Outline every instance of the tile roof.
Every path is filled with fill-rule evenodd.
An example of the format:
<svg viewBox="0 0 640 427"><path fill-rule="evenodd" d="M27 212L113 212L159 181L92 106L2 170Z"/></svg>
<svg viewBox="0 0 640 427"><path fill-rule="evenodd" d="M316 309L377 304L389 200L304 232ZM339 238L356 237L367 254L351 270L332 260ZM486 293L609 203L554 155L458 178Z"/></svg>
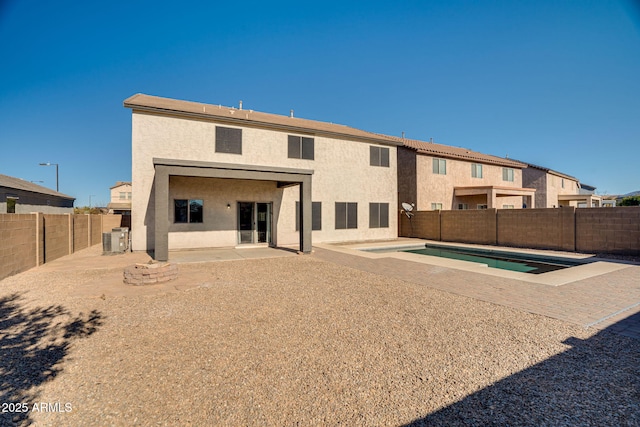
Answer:
<svg viewBox="0 0 640 427"><path fill-rule="evenodd" d="M4 187L12 189L27 191L35 193L44 194L55 196L66 199L75 200L75 198L55 191L46 187L38 185L22 179L0 174L0 187Z"/></svg>
<svg viewBox="0 0 640 427"><path fill-rule="evenodd" d="M135 111L163 112L170 114L186 115L201 118L213 118L228 122L246 125L257 125L283 129L305 133L312 132L329 135L329 136L347 138L387 145L401 146L401 142L392 137L365 131L347 126L333 123L323 122L244 109L165 98L141 94L136 94L124 101L124 106Z"/></svg>
<svg viewBox="0 0 640 427"><path fill-rule="evenodd" d="M110 189L114 189L114 188L125 185L131 185L131 182L121 181L117 181L115 185L111 187L110 188Z"/></svg>
<svg viewBox="0 0 640 427"><path fill-rule="evenodd" d="M185 115L203 118L214 118L246 125L258 125L303 132L323 133L335 137L347 137L374 143L407 147L415 150L419 153L441 157L445 157L518 168L525 168L526 164L518 161L485 154L462 148L408 139L365 131L340 124L330 123L235 108L159 97L143 94L136 94L124 101L124 106L135 111L163 112L169 114Z"/></svg>
<svg viewBox="0 0 640 427"><path fill-rule="evenodd" d="M548 173L561 177L573 180L577 182L579 182L580 181L576 178L572 176L559 172L543 166L537 165L527 162L522 162L524 163L528 166L532 168L541 170Z"/></svg>
<svg viewBox="0 0 640 427"><path fill-rule="evenodd" d="M415 150L419 153L439 157L451 158L488 164L492 164L517 168L525 168L527 164L515 160L489 155L470 150L465 148L449 146L435 143L415 140L397 138L402 141L404 146Z"/></svg>

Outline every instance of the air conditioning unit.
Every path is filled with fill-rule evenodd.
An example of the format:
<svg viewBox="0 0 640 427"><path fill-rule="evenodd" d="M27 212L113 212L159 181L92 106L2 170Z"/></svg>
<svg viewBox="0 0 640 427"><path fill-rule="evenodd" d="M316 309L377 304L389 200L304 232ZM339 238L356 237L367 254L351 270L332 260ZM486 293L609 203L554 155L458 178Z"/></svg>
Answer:
<svg viewBox="0 0 640 427"><path fill-rule="evenodd" d="M103 254L118 253L124 253L128 248L128 232L116 231L111 232L103 233Z"/></svg>

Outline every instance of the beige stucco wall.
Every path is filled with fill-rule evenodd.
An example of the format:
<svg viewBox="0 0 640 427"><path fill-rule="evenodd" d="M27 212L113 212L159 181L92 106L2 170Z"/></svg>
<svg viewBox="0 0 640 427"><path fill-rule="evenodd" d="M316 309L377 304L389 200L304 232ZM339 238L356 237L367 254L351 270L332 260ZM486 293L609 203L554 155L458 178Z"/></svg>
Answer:
<svg viewBox="0 0 640 427"><path fill-rule="evenodd" d="M124 184L119 186L111 188L110 191L110 199L111 203L126 203L132 200L128 198L128 194L132 193L132 184ZM125 198L120 198L120 193L125 193Z"/></svg>
<svg viewBox="0 0 640 427"><path fill-rule="evenodd" d="M560 203L558 200L558 195L571 194L579 194L578 181L567 178L563 178L559 176L536 168L529 167L524 170L524 186L536 189L536 208L550 208L557 207L561 205L570 206L577 206L578 201L564 202ZM564 179L564 188L561 186Z"/></svg>
<svg viewBox="0 0 640 427"><path fill-rule="evenodd" d="M424 155L418 155L416 161L417 201L416 210L431 210L431 203L443 203L443 210L458 209L458 203L467 203L470 209L476 209L477 204L487 204L486 197L482 196L476 196L454 197L454 187L477 186L496 186L522 188L522 170L514 167L514 182L504 181L502 177L502 166L483 164L483 178L472 178L471 166L474 162L450 159L446 158L446 175L433 173L433 157ZM509 197L497 197L497 208L501 208L505 205L512 205L516 208L522 208L522 196L511 196Z"/></svg>
<svg viewBox="0 0 640 427"><path fill-rule="evenodd" d="M393 238L397 236L397 193L396 147L389 146L389 167L374 167L369 165L370 144L361 142L258 128L242 127L206 121L133 112L132 117L132 185L136 188L132 200L132 245L134 250L145 250L153 247L153 229L154 225L152 191L154 175L153 158L160 158L306 169L314 170L312 185L312 201L322 203L322 230L312 232L312 241L318 242ZM170 196L197 198L197 194L189 195L191 191L199 192L211 200L224 199L223 206L230 202L232 212L219 212L217 204L210 213L205 202L205 221L220 221L224 230L184 230L172 223L169 235L169 249L188 247L209 247L235 245L236 216L235 201L273 201L278 246L299 243L299 233L295 231L295 203L299 198L299 186L275 189L275 183L242 182L227 180L224 186L218 186L200 191L196 182L176 181L170 185ZM215 125L242 129L242 155L215 152ZM315 160L289 159L287 138L289 134L314 137ZM358 202L358 229L335 230L335 202ZM389 203L389 228L369 229L369 202ZM279 210L274 209L279 201Z"/></svg>

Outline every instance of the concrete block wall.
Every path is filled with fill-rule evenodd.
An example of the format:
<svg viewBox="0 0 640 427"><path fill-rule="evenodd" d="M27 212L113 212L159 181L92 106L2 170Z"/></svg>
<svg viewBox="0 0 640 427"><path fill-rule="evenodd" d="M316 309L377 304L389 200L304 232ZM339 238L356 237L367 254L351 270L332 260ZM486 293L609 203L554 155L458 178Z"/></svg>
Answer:
<svg viewBox="0 0 640 427"><path fill-rule="evenodd" d="M607 248L606 252L622 254L629 254L640 253L640 207L635 206L631 207L599 208L582 208L576 210L576 250L580 252L602 252L601 248Z"/></svg>
<svg viewBox="0 0 640 427"><path fill-rule="evenodd" d="M574 222L575 208L571 207L558 209L535 209L517 210L506 209L497 211L497 244L503 246L575 251L575 229Z"/></svg>
<svg viewBox="0 0 640 427"><path fill-rule="evenodd" d="M72 252L87 248L89 245L89 215L72 215L73 233L73 245Z"/></svg>
<svg viewBox="0 0 640 427"><path fill-rule="evenodd" d="M542 209L511 209L463 211L417 211L412 218L413 232L411 232L409 220L404 214L400 215L399 235L403 237L412 237L455 242L483 244L528 248L583 252L584 253L604 253L640 255L640 207L588 208L563 207Z"/></svg>
<svg viewBox="0 0 640 427"><path fill-rule="evenodd" d="M113 228L120 227L122 226L122 215L116 214L112 214L108 215L105 215L101 218L103 219L102 226L102 233L111 232Z"/></svg>
<svg viewBox="0 0 640 427"><path fill-rule="evenodd" d="M6 277L100 243L102 239L102 221L103 215L85 215L32 213L30 214L0 214L0 280ZM120 225L118 214L117 224Z"/></svg>
<svg viewBox="0 0 640 427"><path fill-rule="evenodd" d="M440 225L440 215L439 211L415 211L410 220L404 213L401 213L399 221L400 225L400 236L429 239L430 240L441 240Z"/></svg>
<svg viewBox="0 0 640 427"><path fill-rule="evenodd" d="M69 255L72 251L72 240L71 236L72 228L69 226L72 220L69 215L44 214L44 263L49 262L63 256Z"/></svg>
<svg viewBox="0 0 640 427"><path fill-rule="evenodd" d="M445 241L495 245L496 243L496 209L484 209L482 210L446 210L440 212L441 230L441 239Z"/></svg>
<svg viewBox="0 0 640 427"><path fill-rule="evenodd" d="M26 270L36 266L36 253L37 249L36 240L36 215L24 214L0 214L0 279Z"/></svg>
<svg viewBox="0 0 640 427"><path fill-rule="evenodd" d="M103 215L90 215L90 244L91 246L102 243L102 221Z"/></svg>

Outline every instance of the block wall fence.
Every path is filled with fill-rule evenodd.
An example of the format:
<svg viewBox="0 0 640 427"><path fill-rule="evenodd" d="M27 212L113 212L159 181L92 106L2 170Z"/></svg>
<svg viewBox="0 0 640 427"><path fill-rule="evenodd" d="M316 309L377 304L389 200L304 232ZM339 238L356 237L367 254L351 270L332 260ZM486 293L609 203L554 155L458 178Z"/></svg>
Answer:
<svg viewBox="0 0 640 427"><path fill-rule="evenodd" d="M404 213L400 213L399 228L399 236L421 238L440 241L568 251L587 253L605 253L629 255L640 255L640 207L588 208L562 207L563 208L525 209L451 210L441 211L416 211L410 220Z"/></svg>
<svg viewBox="0 0 640 427"><path fill-rule="evenodd" d="M43 264L102 242L102 233L111 231L115 227L120 227L122 223L122 215L95 215L49 214L36 213L32 214L0 214L0 280L9 276Z"/></svg>

